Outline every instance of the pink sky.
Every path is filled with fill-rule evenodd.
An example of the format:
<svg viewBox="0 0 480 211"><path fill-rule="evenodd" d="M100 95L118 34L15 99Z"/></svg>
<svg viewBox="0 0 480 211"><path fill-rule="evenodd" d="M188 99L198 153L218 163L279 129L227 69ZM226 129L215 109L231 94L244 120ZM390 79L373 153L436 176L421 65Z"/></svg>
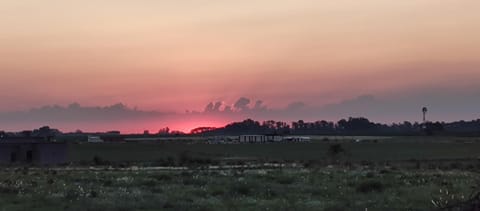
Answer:
<svg viewBox="0 0 480 211"><path fill-rule="evenodd" d="M271 108L282 108L295 101L301 101L313 106L335 103L367 94L389 99L412 96L423 90L437 90L442 93L448 90L451 95L479 90L480 70L480 0L446 0L442 1L424 0L388 1L380 0L341 0L337 1L295 0L234 1L230 0L161 1L141 0L66 1L56 0L7 0L0 3L0 74L2 81L0 85L0 112L18 111L53 104L67 105L75 101L88 106L104 106L119 102L146 110L181 112L188 110L202 110L208 102L223 101L230 105L243 96L262 100Z"/></svg>

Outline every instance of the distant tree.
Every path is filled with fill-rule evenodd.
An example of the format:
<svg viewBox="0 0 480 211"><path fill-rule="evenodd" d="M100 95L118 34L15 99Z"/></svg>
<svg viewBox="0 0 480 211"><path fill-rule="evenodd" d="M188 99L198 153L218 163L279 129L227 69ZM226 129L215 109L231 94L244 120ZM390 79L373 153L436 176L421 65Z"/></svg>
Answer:
<svg viewBox="0 0 480 211"><path fill-rule="evenodd" d="M315 135L319 134L326 135L416 135L427 134L431 135L440 133L445 134L455 134L480 135L480 119L469 121L461 121L448 123L436 122L434 123L430 122L424 123L415 122L413 123L406 121L402 123L384 124L376 123L372 122L366 118L360 117L351 117L347 119L342 119L336 122L329 122L324 120L312 122L306 122L302 120L294 121L290 124L280 121L276 122L272 120L265 121L260 123L251 119L248 119L241 122L234 122L220 128L196 128L192 132L203 135L230 135L253 134L273 134L284 135L288 134L307 135ZM166 134L167 128L160 130L160 133Z"/></svg>
<svg viewBox="0 0 480 211"><path fill-rule="evenodd" d="M428 135L433 135L437 133L443 132L444 130L443 124L439 122L431 123L433 122L426 122L424 128L424 132Z"/></svg>
<svg viewBox="0 0 480 211"><path fill-rule="evenodd" d="M160 129L157 134L160 135L169 135L170 134L170 130L169 127L165 127L165 128Z"/></svg>
<svg viewBox="0 0 480 211"><path fill-rule="evenodd" d="M338 126L336 126L338 130L346 130L348 122L344 119L342 119L338 121L336 125Z"/></svg>
<svg viewBox="0 0 480 211"><path fill-rule="evenodd" d="M190 134L204 134L215 130L218 128L212 127L197 127L199 128L192 129L190 132Z"/></svg>
<svg viewBox="0 0 480 211"><path fill-rule="evenodd" d="M25 130L20 132L20 136L25 137L31 137L32 135L32 131L30 130Z"/></svg>

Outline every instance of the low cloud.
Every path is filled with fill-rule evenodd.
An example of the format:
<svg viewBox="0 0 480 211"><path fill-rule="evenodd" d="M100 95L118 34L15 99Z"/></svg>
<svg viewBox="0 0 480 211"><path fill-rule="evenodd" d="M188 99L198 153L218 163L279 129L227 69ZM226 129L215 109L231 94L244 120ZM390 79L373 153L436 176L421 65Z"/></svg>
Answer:
<svg viewBox="0 0 480 211"><path fill-rule="evenodd" d="M436 95L421 94L414 96L404 97L394 96L390 98L379 98L372 95L363 95L332 104L320 106L312 106L300 101L285 103L285 107L270 108L263 100L242 97L232 103L219 101L208 103L202 111L189 111L185 113L174 113L154 111L144 111L129 107L121 103L105 106L85 106L75 103L65 106L54 105L37 108L26 111L0 113L0 130L6 130L15 131L36 128L47 125L66 131L72 131L76 129L91 131L120 130L127 132L140 132L144 129L154 131L164 127L186 131L195 127L204 126L221 126L234 121L239 121L249 118L257 120L273 120L290 122L302 119L306 121L326 120L335 121L342 118L355 117L366 117L373 121L387 123L407 121L421 121L421 108L426 105L429 109L427 119L434 121L453 121L463 119L468 120L480 118L480 97L476 95Z"/></svg>
<svg viewBox="0 0 480 211"><path fill-rule="evenodd" d="M300 110L306 107L306 104L302 102L292 102L294 103L290 103L287 107L287 110L292 111Z"/></svg>
<svg viewBox="0 0 480 211"><path fill-rule="evenodd" d="M28 121L26 120L42 122L57 121L67 122L72 121L72 122L83 121L104 121L108 122L110 121L130 119L131 120L136 119L153 118L169 114L167 113L157 112L153 111L142 111L130 108L121 103L114 104L109 106L101 107L97 106L97 107L82 106L77 103L73 103L65 107L57 105L51 106L46 106L39 108L35 108L28 111L24 111L0 113L0 118L15 122L16 121Z"/></svg>
<svg viewBox="0 0 480 211"><path fill-rule="evenodd" d="M0 130L18 131L31 129L46 125L68 131L72 131L77 129L95 131L97 130L102 131L106 130L127 129L129 124L133 128L146 122L156 120L169 118L174 115L173 113L150 111L143 111L131 108L121 103L114 104L109 106L82 106L76 102L66 106L55 105L51 106L45 106L38 108L34 108L28 111L6 112L0 113Z"/></svg>
<svg viewBox="0 0 480 211"><path fill-rule="evenodd" d="M250 99L243 97L239 98L235 103L234 106L235 110L240 111L245 111L249 110Z"/></svg>

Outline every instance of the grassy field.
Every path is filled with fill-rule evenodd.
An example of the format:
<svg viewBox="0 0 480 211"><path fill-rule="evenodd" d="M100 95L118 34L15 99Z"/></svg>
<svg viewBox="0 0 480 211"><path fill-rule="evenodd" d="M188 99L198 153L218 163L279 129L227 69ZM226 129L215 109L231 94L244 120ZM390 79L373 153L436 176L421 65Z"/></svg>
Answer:
<svg viewBox="0 0 480 211"><path fill-rule="evenodd" d="M377 162L384 161L427 160L468 159L475 159L480 158L480 142L475 138L433 138L411 137L397 137L384 139L367 139L371 140L381 140L356 143L344 138L326 142L318 140L308 143L285 143L263 144L206 144L195 142L183 143L170 141L151 143L108 143L86 144L71 144L69 153L71 162L90 161L96 156L109 161L155 161L165 159L169 157L177 158L181 153L189 153L190 156L217 159L239 158L273 161L323 161L330 158L329 147L333 144L340 143L345 151L341 156L342 161L358 162L363 161L373 161Z"/></svg>
<svg viewBox="0 0 480 211"><path fill-rule="evenodd" d="M137 171L104 170L100 171L72 171L27 169L5 170L0 173L0 202L2 210L100 210L104 211L115 210L367 210L428 210L432 210L447 204L453 204L466 200L477 187L479 174L475 172L426 170L416 171L405 171L386 168L357 168L348 170L335 168L313 169L300 168L294 169L279 169L229 170Z"/></svg>
<svg viewBox="0 0 480 211"><path fill-rule="evenodd" d="M5 166L0 173L0 210L175 210L324 210L328 211L351 210L434 210L451 206L458 210L470 210L477 202L480 209L480 199L472 198L472 194L480 191L480 143L477 138L436 137L330 137L315 137L312 143L236 144L205 144L200 141L166 141L151 143L123 143L69 144L70 165L57 167L15 166ZM342 149L333 154L331 149ZM173 166L159 168L155 166Z"/></svg>

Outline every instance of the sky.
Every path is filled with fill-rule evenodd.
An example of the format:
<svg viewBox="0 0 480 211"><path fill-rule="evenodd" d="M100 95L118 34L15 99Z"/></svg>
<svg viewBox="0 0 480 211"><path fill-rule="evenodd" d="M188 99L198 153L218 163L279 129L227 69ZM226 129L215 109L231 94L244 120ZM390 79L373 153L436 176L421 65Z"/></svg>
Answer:
<svg viewBox="0 0 480 211"><path fill-rule="evenodd" d="M406 120L418 121L420 107L429 106L431 120L479 119L480 98L480 0L413 0L395 1L373 0L343 0L333 1L311 0L243 0L186 0L182 1L144 0L63 1L59 0L0 0L0 129L17 130L49 124L64 130L96 130L117 129L130 132L148 129L153 131L166 126L186 131L196 126L220 126L228 122L250 117L269 118L288 121L299 119L337 119L352 116L362 116L387 123ZM110 119L107 114L111 106L132 115L119 115L122 119ZM220 105L213 112L207 109L209 102ZM234 107L242 99L248 99L249 103L242 107ZM72 105L78 105L83 112L80 116ZM57 112L72 113L60 118ZM91 114L93 119L82 118ZM105 108L94 112L95 108Z"/></svg>

